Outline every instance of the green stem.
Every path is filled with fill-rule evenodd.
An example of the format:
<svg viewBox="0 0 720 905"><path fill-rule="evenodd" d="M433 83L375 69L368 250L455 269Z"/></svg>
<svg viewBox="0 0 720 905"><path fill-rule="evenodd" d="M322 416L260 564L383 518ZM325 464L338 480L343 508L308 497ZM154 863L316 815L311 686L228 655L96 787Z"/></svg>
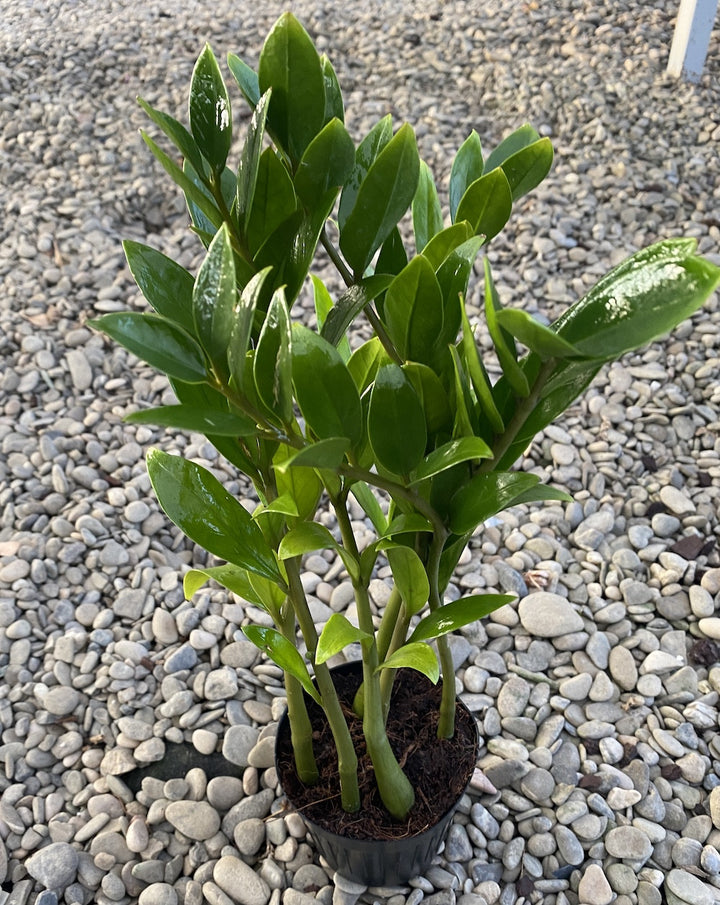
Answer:
<svg viewBox="0 0 720 905"><path fill-rule="evenodd" d="M326 227L323 227L320 238L321 242L332 262L340 274L347 287L354 285L353 275L344 262L328 236Z"/></svg>
<svg viewBox="0 0 720 905"><path fill-rule="evenodd" d="M515 412L502 434L497 438L493 446L493 457L482 462L476 473L486 474L494 471L498 464L509 449L523 426L532 412L537 406L542 390L555 369L557 361L553 358L545 360L541 365L528 397L517 400Z"/></svg>
<svg viewBox="0 0 720 905"><path fill-rule="evenodd" d="M312 746L312 728L307 711L303 690L299 680L285 670L284 678L293 752L298 776L305 785L313 785L319 780L319 773ZM292 609L288 608L282 616L279 627L285 637L295 644L295 621Z"/></svg>
<svg viewBox="0 0 720 905"><path fill-rule="evenodd" d="M378 652L367 585L360 577L353 579L360 629L370 635L370 640L363 643L363 678L364 700L363 729L367 749L373 765L377 786L384 805L391 815L399 820L403 820L414 803L415 798L412 786L402 770L391 748L386 731L377 669L379 664ZM344 546L355 557L360 558L346 506L346 495L331 497L340 528Z"/></svg>
<svg viewBox="0 0 720 905"><path fill-rule="evenodd" d="M318 637L300 577L299 556L285 561L288 578L290 600L308 650L308 655L314 666L317 685L322 699L322 703L335 743L338 756L338 770L340 781L342 807L345 811L353 813L360 809L360 796L357 771L358 765L357 758L350 734L329 669L326 664L314 663Z"/></svg>
<svg viewBox="0 0 720 905"><path fill-rule="evenodd" d="M455 710L456 700L454 676L455 672L447 636L443 635L437 639L437 643L442 674L442 693L437 734L439 738L452 738L455 730ZM426 569L430 590L428 603L431 611L439 609L442 605L439 584L439 572L442 553L448 536L447 530L434 533L429 551Z"/></svg>
<svg viewBox="0 0 720 905"><path fill-rule="evenodd" d="M402 599L397 587L393 587L389 598L386 604L377 635L377 639L378 655L381 662L385 660L391 647L391 641L397 621L399 617L402 604Z"/></svg>
<svg viewBox="0 0 720 905"><path fill-rule="evenodd" d="M398 615L386 655L391 655L406 642L409 624L409 618L403 605ZM382 670L380 676L380 684L383 712L386 722L389 711L391 695L397 670L388 668Z"/></svg>

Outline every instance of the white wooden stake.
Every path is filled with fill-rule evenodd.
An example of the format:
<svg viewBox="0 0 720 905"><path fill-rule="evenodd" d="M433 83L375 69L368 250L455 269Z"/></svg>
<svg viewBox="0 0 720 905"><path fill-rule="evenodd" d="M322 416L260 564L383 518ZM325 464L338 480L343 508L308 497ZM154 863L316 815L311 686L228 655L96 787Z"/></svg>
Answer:
<svg viewBox="0 0 720 905"><path fill-rule="evenodd" d="M681 0L667 68L668 73L674 76L683 78L691 82L698 82L701 76L718 5L718 0Z"/></svg>

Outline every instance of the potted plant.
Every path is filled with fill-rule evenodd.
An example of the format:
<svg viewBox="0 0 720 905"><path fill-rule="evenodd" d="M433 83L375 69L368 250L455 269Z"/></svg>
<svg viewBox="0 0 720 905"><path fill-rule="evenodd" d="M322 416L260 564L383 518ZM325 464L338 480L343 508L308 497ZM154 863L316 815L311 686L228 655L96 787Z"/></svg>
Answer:
<svg viewBox="0 0 720 905"><path fill-rule="evenodd" d="M483 264L484 315L502 375L492 383L464 305L477 257L510 218L513 204L546 177L553 160L552 144L525 124L485 157L475 131L462 143L452 164L446 213L429 169L419 156L412 128L383 117L356 146L344 124L344 106L335 70L290 13L279 18L263 45L257 73L233 54L227 64L252 112L237 163L229 165L233 134L231 103L217 62L209 46L198 57L190 86L189 128L141 100L143 109L182 155L181 165L143 132L148 147L185 195L192 226L207 250L196 276L149 246L126 241L127 263L153 311L112 313L94 320L95 326L169 377L178 404L133 413L126 420L202 432L253 483L259 503L252 516L205 468L155 449L148 453L148 472L162 508L187 535L225 563L188 574L185 585L188 597L210 578L266 611L268 624L244 626L245 634L285 671L289 740L279 735L278 763L330 863L366 883L399 882L423 870L441 840L419 832L430 825L441 835L475 763L475 723L458 712L448 635L513 599L503 595L475 595L446 603L443 594L471 534L490 517L513 504L570 498L511 466L536 434L567 408L605 363L664 334L699 308L720 282L720 270L695 254L695 243L681 238L657 243L615 268L555 322L547 326L520 310L501 306L486 257ZM335 612L322 627L314 624L301 580L302 555L327 548L338 553L354 587L357 620ZM293 307L305 285L320 244L346 286L336 299L316 274L311 275L316 321L312 327L293 319ZM394 585L383 610L374 612L368 588L378 563L389 564ZM374 540L360 550L348 510L351 495L374 527ZM356 675L333 675L327 664L352 644L361 652ZM423 782L423 796L410 778L413 758ZM314 517L329 506L335 518L330 527ZM369 851L371 835L382 836L380 856ZM321 822L335 828L325 842Z"/></svg>

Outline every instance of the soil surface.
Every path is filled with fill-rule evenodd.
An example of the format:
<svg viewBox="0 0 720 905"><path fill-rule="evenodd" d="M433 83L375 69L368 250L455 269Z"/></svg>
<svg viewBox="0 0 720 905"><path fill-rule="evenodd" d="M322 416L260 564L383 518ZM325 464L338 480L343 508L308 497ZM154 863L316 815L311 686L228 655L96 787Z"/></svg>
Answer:
<svg viewBox="0 0 720 905"><path fill-rule="evenodd" d="M358 755L360 789L362 805L360 813L349 814L341 809L336 749L329 725L320 707L310 700L308 710L313 729L314 749L320 775L320 781L311 787L303 785L295 770L288 723L284 720L278 735L277 760L279 778L290 803L310 820L333 832L352 838L394 839L418 835L436 823L460 798L474 769L477 753L477 728L470 711L456 703L456 729L453 739L437 739L437 728L442 684L433 685L425 676L411 669L398 670L394 686L387 726L389 740L394 752L415 790L416 800L405 821L398 822L384 809L375 783L373 767L366 750L362 730L362 721L352 711L352 701L361 679L359 674L333 676Z"/></svg>

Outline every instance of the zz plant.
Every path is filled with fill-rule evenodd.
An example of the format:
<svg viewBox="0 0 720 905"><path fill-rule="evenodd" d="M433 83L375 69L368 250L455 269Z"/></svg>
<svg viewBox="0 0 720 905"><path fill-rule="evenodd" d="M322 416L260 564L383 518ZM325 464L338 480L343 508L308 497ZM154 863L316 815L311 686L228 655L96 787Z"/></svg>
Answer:
<svg viewBox="0 0 720 905"><path fill-rule="evenodd" d="M188 598L210 578L266 611L274 626L247 625L244 633L284 670L297 773L307 785L318 777L303 689L324 708L336 743L343 809L360 809L356 755L326 661L356 641L362 650L363 687L356 700L381 799L391 815L402 820L413 805L414 792L388 742L385 728L394 672L409 666L444 684L438 735L452 737L456 683L446 635L512 599L501 595L474 595L444 604L444 590L471 535L489 517L514 504L570 498L511 467L531 439L583 392L603 364L662 335L697 310L720 282L720 269L695 254L695 242L681 238L657 243L616 267L550 327L500 303L487 258L483 262L485 318L503 376L491 383L464 304L477 257L510 218L513 204L546 177L554 157L550 142L525 124L485 157L473 130L452 161L447 212L407 123L394 131L388 114L356 145L344 125L343 101L334 68L290 13L279 18L263 45L257 73L233 54L227 64L252 112L236 165L228 164L233 138L231 102L215 56L206 45L194 68L189 99L189 128L141 100L144 111L176 149L171 155L143 132L152 153L184 193L193 227L207 251L196 276L146 244L124 242L129 268L154 312L115 312L95 319L94 325L169 378L178 403L133 413L126 420L200 432L253 483L260 504L252 515L202 466L153 448L148 454L148 472L162 508L191 539L225 562L185 576ZM301 581L301 556L321 548L337 551L354 586L358 624L336 612L318 634ZM293 321L293 309L321 244L347 288L336 300L316 274L311 276L317 326ZM390 564L395 587L376 626L367 589L380 556ZM351 494L374 526L375 540L361 552L353 533L347 505ZM323 495L335 512L335 532L314 519ZM359 318L372 335L353 349L351 327Z"/></svg>

